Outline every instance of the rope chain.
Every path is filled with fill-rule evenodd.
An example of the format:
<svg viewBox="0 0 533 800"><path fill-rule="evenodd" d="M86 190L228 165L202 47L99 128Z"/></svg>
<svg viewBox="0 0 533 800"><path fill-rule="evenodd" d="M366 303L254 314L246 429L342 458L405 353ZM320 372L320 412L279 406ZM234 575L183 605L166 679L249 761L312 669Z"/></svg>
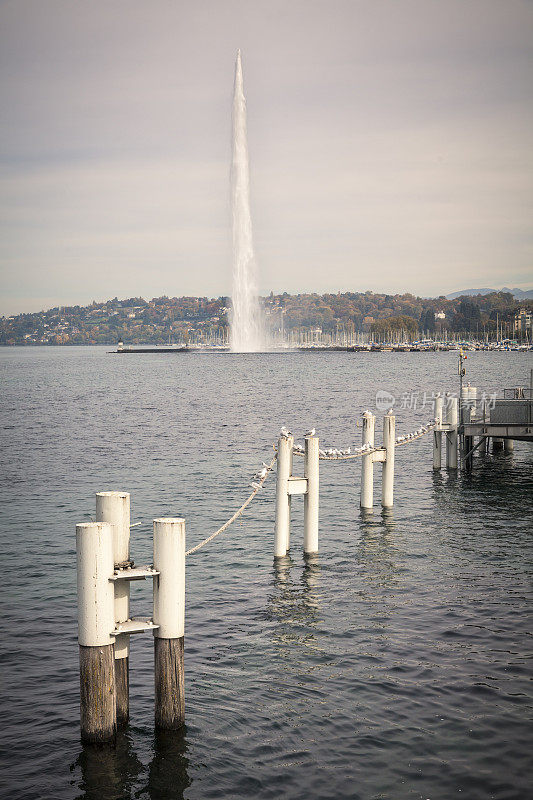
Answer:
<svg viewBox="0 0 533 800"><path fill-rule="evenodd" d="M335 461L347 460L361 457L383 449L383 447L375 446L372 448L358 448L356 452L352 453L348 453L344 450L329 447L327 451L323 450L319 451L319 459ZM420 438L430 432L437 425L436 420L431 420L426 425L412 433L397 437L395 440L395 447L407 444ZM304 448L300 445L296 445L292 447L294 455L304 456Z"/></svg>
<svg viewBox="0 0 533 800"><path fill-rule="evenodd" d="M193 554L224 531L234 522L240 517L246 508L251 502L262 487L268 475L272 470L277 458L277 453L266 467L266 471L265 473L255 486L253 491L240 508L235 512L231 518L214 533L192 548L185 553L186 556Z"/></svg>
<svg viewBox="0 0 533 800"><path fill-rule="evenodd" d="M218 530L185 553L186 556L191 555L199 550L224 531L241 516L263 486L277 459L277 451L268 465L264 464L263 468L259 474L257 483L253 483L253 491L241 506ZM332 448L328 448L331 452L319 451L319 459L335 461L354 459L383 449L383 447L364 448L360 447L357 452L352 453ZM437 420L432 420L413 433L397 437L395 441L395 446L401 446L409 443L429 433L437 425ZM304 448L300 445L295 445L292 452L298 455L304 455ZM138 522L129 527L135 527L144 523ZM276 444L272 447L276 452Z"/></svg>

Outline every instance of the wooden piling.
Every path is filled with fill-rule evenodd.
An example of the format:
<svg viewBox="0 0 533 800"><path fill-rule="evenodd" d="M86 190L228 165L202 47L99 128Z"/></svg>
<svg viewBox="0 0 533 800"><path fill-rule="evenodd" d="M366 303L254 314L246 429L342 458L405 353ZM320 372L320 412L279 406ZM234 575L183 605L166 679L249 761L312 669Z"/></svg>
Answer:
<svg viewBox="0 0 533 800"><path fill-rule="evenodd" d="M115 738L117 728L116 715L115 668L114 644L93 647L79 645L80 679L80 714L81 736L82 741L86 743L103 743L111 741Z"/></svg>
<svg viewBox="0 0 533 800"><path fill-rule="evenodd" d="M155 681L155 719L156 729L176 730L184 724L185 716L184 681L184 624L185 602L185 520L178 518L161 518L154 521L154 567L159 573L154 580L153 623L159 627L154 631Z"/></svg>
<svg viewBox="0 0 533 800"><path fill-rule="evenodd" d="M113 527L113 558L115 567L125 565L129 559L130 527L130 494L125 492L108 491L96 493L96 520L111 523ZM115 666L117 709L117 725L125 725L129 720L129 635L123 634L115 638L115 658L117 662ZM128 581L115 581L114 586L114 595L115 623L119 624L128 620L129 616L130 585Z"/></svg>
<svg viewBox="0 0 533 800"><path fill-rule="evenodd" d="M184 724L185 715L184 688L184 636L172 639L154 637L155 659L155 722L156 728L166 730L176 730Z"/></svg>
<svg viewBox="0 0 533 800"><path fill-rule="evenodd" d="M90 743L101 743L114 740L116 733L116 697L114 643L112 633L114 629L114 596L112 580L113 564L112 526L107 523L95 522L76 525L78 617L78 633L80 664L80 716L82 741Z"/></svg>

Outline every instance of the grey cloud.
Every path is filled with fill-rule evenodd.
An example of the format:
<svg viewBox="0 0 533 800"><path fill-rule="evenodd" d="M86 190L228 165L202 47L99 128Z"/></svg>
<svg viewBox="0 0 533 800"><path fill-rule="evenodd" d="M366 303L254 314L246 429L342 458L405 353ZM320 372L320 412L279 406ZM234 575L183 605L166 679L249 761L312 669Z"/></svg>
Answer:
<svg viewBox="0 0 533 800"><path fill-rule="evenodd" d="M279 0L187 2L124 0L91 3L21 0L0 5L2 40L0 69L3 116L1 132L3 314L55 301L84 302L96 297L138 294L227 294L230 284L228 181L230 115L233 57L238 46L243 52L249 119L254 224L262 278L261 290L402 289L429 294L477 284L531 283L532 175L531 171L533 6L518 0L357 0L329 2Z"/></svg>

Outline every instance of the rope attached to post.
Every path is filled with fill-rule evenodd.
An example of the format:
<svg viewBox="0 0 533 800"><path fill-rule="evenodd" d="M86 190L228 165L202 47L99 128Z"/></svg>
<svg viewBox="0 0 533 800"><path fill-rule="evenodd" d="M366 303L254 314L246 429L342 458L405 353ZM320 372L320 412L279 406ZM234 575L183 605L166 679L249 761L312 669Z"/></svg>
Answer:
<svg viewBox="0 0 533 800"><path fill-rule="evenodd" d="M232 516L229 520L216 531L197 545L186 552L186 556L193 554L216 537L223 532L234 522L240 517L246 508L255 497L264 484L268 475L272 470L277 458L277 453L272 459L270 463L264 467L260 474L261 476L257 483L253 484L254 490L243 504Z"/></svg>
<svg viewBox="0 0 533 800"><path fill-rule="evenodd" d="M383 449L382 447L374 447L374 448L362 446L357 448L352 452L350 447L346 449L330 448L319 451L319 459L323 460L338 461L358 458ZM437 424L436 420L431 420L427 424L422 426L415 431L405 435L398 436L395 441L396 446L404 445L416 440L430 432ZM294 445L293 454L304 456L304 448L300 445Z"/></svg>

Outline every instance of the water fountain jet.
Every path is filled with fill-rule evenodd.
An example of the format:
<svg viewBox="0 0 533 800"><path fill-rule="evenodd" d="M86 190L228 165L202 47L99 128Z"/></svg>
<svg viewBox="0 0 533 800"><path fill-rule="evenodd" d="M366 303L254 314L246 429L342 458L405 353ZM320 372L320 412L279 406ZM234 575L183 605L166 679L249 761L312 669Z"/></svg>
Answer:
<svg viewBox="0 0 533 800"><path fill-rule="evenodd" d="M239 50L236 58L233 107L233 136L231 180L233 252L233 270L232 305L230 318L231 330L230 344L232 352L254 352L266 350L266 339L257 286L257 265L254 253L250 204L250 189L246 113L246 102L244 94L241 55Z"/></svg>

